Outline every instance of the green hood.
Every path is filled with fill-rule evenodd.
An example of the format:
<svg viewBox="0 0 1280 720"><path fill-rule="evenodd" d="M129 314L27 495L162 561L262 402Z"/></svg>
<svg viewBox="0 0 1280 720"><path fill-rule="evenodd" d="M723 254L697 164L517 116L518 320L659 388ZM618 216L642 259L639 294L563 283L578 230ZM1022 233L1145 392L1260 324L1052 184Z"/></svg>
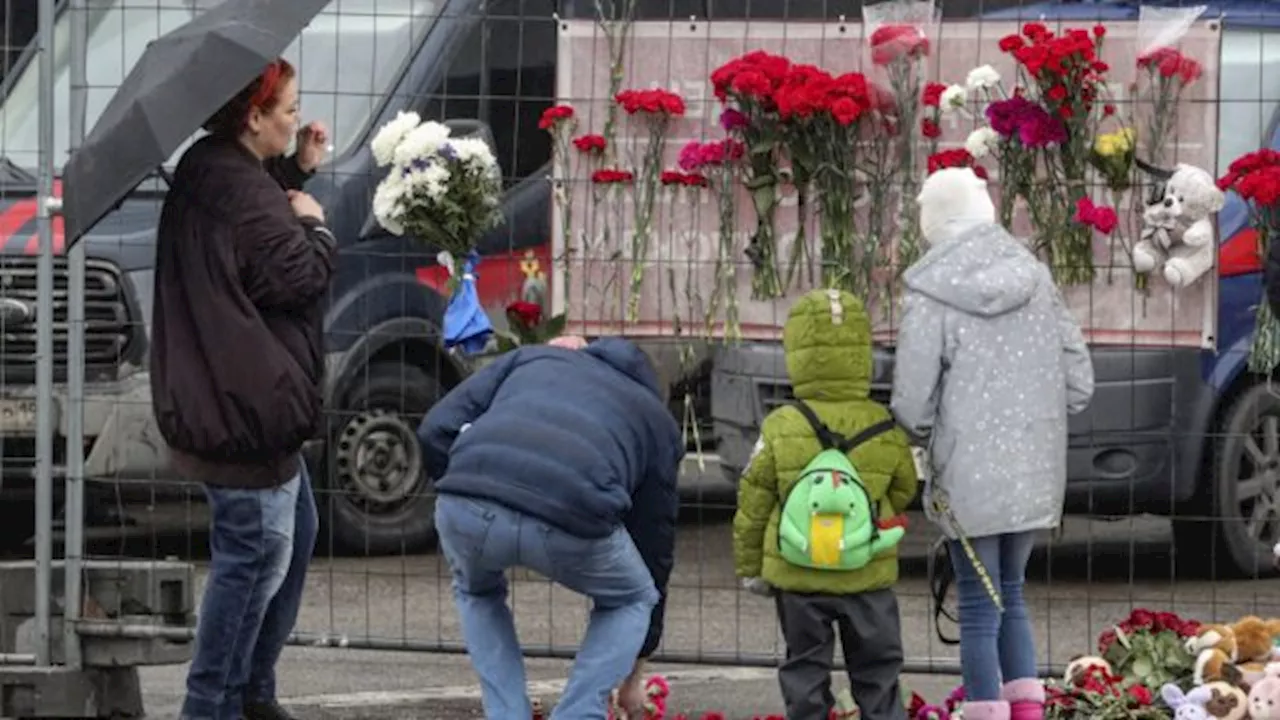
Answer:
<svg viewBox="0 0 1280 720"><path fill-rule="evenodd" d="M783 343L788 373L795 397L801 400L847 401L868 398L873 366L870 320L862 302L851 293L834 290L813 290L797 300L791 310L783 332Z"/></svg>

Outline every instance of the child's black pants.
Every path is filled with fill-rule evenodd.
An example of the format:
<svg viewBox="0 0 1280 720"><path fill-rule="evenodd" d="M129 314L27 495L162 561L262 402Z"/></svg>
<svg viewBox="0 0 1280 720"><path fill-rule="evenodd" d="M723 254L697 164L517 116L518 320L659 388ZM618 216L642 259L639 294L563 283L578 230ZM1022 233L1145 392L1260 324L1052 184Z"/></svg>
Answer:
<svg viewBox="0 0 1280 720"><path fill-rule="evenodd" d="M776 598L779 620L786 645L786 658L778 672L788 720L826 720L834 704L831 677L837 627L839 632L852 694L864 720L904 720L906 714L902 704L899 681L903 658L898 602L890 589L850 595L806 594L779 592Z"/></svg>

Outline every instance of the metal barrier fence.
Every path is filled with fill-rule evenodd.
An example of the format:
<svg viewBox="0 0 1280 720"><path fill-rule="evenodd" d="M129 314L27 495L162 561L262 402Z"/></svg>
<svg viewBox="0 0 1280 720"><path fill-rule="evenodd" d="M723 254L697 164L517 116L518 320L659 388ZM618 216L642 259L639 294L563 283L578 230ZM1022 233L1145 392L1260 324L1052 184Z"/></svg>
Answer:
<svg viewBox="0 0 1280 720"><path fill-rule="evenodd" d="M434 552L433 500L412 429L432 403L473 369L476 359L442 351L437 338L444 275L431 251L378 230L369 208L376 176L367 147L375 129L405 108L488 137L504 170L508 222L482 242L481 296L499 329L508 327L507 304L530 299L548 315L569 310L569 330L635 336L656 360L689 438L680 534L660 659L675 662L773 666L782 655L772 602L741 592L731 559L734 488L764 415L791 396L777 334L795 292L761 301L746 297L755 270L744 250L756 216L741 192L731 265L743 292L737 322L746 340L724 339L733 330L716 277L717 194L662 188L651 223L655 247L638 262L632 254L633 205L614 205L578 155L552 168L554 144L539 118L558 101L574 105L580 133L605 131L615 39L628 38L619 69L625 87L672 88L687 104L661 168L674 167L679 144L722 137L710 74L723 62L756 48L883 81L864 48L871 31L860 2L746 0L733 6L678 0L550 3L531 0L334 0L286 54L300 69L302 119L327 123L335 153L307 188L325 204L343 249L326 316L326 429L306 450L322 529L294 642L306 646L464 652L443 559ZM0 114L0 319L0 508L0 534L16 561L0 566L0 665L93 668L186 661L208 550L203 492L173 475L151 414L147 360L155 225L166 184L153 176L82 242L65 249L59 216L59 170L148 42L216 3L199 0L40 0L37 29L25 51L17 0L5 0L7 57ZM1175 293L1159 276L1139 291L1127 256L1112 254L1091 286L1069 290L1066 298L1094 344L1099 387L1091 410L1071 421L1070 516L1061 531L1046 535L1029 568L1028 600L1046 673L1095 648L1097 634L1141 606L1211 621L1280 614L1270 548L1280 539L1280 394L1243 368L1261 286L1241 208L1230 204L1218 219L1222 254L1199 284ZM1163 162L1186 161L1221 176L1231 159L1277 141L1280 53L1270 16L1200 17L1183 41L1206 72L1181 100L1178 135ZM1102 6L1059 11L1018 1L938 0L944 20L928 24L934 48L924 63L929 81L963 84L968 69L1000 61L999 40L1028 20L1043 20L1055 29L1106 27L1118 54L1111 81L1119 117L1141 118L1133 62L1144 40L1138 21ZM909 671L957 673L958 655L938 640L925 569L936 530L912 516L898 588ZM528 573L516 572L509 589L522 640L530 656L571 657L590 608L583 599ZM961 147L981 114L939 116L940 149ZM1140 187L1117 202L1126 243L1138 238ZM622 118L620 166L639 164L645 136ZM873 304L879 348L892 347L892 301ZM870 396L886 401L892 355L878 350ZM795 234L796 197L787 192L780 205L788 243ZM895 289L896 275L878 272L864 289ZM254 358L231 337L221 351ZM555 203L555 190L580 203L572 211ZM628 296L644 295L633 315Z"/></svg>

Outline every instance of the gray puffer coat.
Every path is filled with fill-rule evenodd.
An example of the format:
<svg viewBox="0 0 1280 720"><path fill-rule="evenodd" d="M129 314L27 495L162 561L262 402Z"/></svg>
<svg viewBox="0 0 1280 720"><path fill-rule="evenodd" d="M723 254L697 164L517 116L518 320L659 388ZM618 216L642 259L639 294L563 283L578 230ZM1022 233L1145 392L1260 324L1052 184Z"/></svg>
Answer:
<svg viewBox="0 0 1280 720"><path fill-rule="evenodd" d="M950 537L975 537L1056 527L1061 519L1066 479L1067 415L1085 410L1092 396L1094 380L1089 352L1078 326L1066 308L1046 266L996 223L950 223L936 233L931 250L905 273L904 311L898 331L892 409L897 421L918 440L927 440L932 476L925 490L926 513ZM940 491L950 510L950 517L932 507Z"/></svg>

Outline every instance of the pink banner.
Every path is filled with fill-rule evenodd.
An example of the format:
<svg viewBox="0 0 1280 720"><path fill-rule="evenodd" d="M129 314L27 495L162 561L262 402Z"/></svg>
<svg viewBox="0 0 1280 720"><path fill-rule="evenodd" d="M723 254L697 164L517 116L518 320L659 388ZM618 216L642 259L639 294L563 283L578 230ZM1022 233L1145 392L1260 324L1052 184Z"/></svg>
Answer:
<svg viewBox="0 0 1280 720"><path fill-rule="evenodd" d="M655 337L722 335L725 309L715 296L720 221L713 191L659 189L644 266L635 268L632 226L635 189L619 185L607 191L589 181L594 167L586 157L572 153L568 168L559 162L554 172L571 199L568 239L563 233L565 218L557 207L553 224L555 232L554 312L567 312L574 332ZM627 40L623 89L663 87L683 95L689 112L673 124L666 148L668 166L674 166L679 148L688 141L723 137L717 121L721 107L712 95L709 76L720 65L748 51L762 49L838 73L860 69L877 82L884 81L865 59L862 25L766 22L636 22ZM1093 247L1098 277L1091 286L1066 288L1064 295L1091 342L1104 344L1211 346L1216 318L1216 272L1176 294L1156 272L1145 293L1137 291L1122 243L1097 236ZM575 106L579 134L602 133L607 117L609 86L609 45L602 29L591 21L568 21L561 26L557 88L559 101ZM1215 21L1194 25L1179 44L1182 52L1203 64L1204 76L1186 90L1179 111L1174 159L1216 172L1219 27ZM996 47L1000 38L1019 29L1011 22L946 22L932 29L934 53L926 59L927 80L962 85L970 69L989 63L999 71L1008 89L1015 79L1013 60ZM757 220L745 190L738 190L732 279L736 282L738 324L745 339L777 339L792 299L815 286L803 263L785 298L758 301L751 298L752 266L743 252ZM1140 129L1146 108L1131 108L1132 83L1136 80L1137 22L1110 22L1102 57L1110 66L1110 88L1123 115L1137 114ZM620 168L636 171L647 139L644 130L619 111L616 135ZM788 186L777 214L779 266L785 275L797 225L796 197ZM897 283L887 281L885 299L872 302L878 340L892 342ZM960 147L978 119L955 115L943 118L940 149ZM1120 235L1132 244L1140 230L1140 210L1126 201L1120 205ZM1110 205L1110 195L1098 180L1094 200ZM808 231L810 254L818 253L816 222ZM631 299L632 279L643 277L637 301ZM919 154L922 170L928 150L922 138ZM995 163L988 159L987 166L996 187ZM1108 122L1103 132L1119 128Z"/></svg>

